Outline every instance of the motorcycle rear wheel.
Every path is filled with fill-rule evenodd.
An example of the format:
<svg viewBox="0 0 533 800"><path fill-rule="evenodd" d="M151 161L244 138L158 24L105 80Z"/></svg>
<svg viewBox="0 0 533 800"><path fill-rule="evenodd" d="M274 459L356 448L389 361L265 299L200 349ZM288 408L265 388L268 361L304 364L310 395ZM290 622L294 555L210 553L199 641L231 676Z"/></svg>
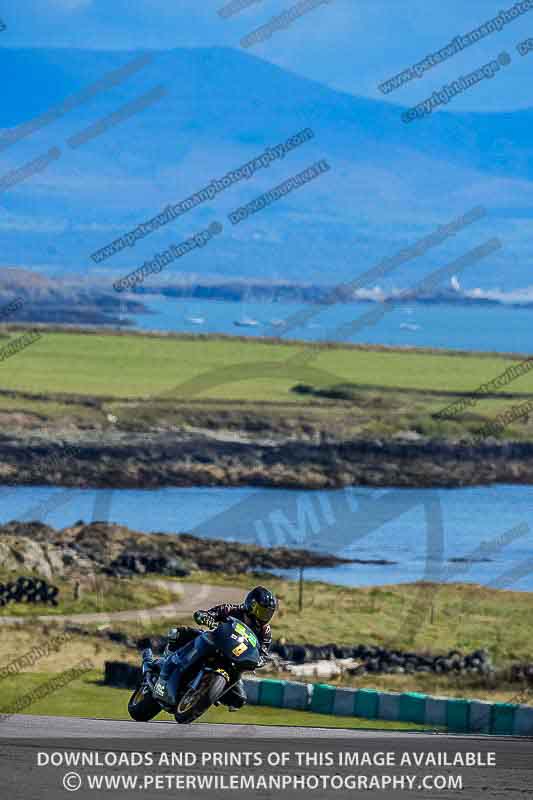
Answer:
<svg viewBox="0 0 533 800"><path fill-rule="evenodd" d="M227 681L221 674L209 672L204 675L197 689L188 689L178 702L175 714L175 720L180 724L186 724L190 723L201 716L212 705L219 699L226 690L228 685Z"/></svg>
<svg viewBox="0 0 533 800"><path fill-rule="evenodd" d="M133 693L128 704L128 711L133 720L140 722L147 722L151 720L162 710L160 705L153 698L149 692L144 693L142 683Z"/></svg>

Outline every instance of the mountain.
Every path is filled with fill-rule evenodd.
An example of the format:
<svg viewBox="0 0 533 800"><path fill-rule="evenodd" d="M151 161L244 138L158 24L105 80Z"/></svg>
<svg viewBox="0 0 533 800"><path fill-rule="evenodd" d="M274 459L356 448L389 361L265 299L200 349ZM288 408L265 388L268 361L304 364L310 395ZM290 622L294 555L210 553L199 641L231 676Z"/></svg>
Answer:
<svg viewBox="0 0 533 800"><path fill-rule="evenodd" d="M240 51L224 48L179 49L146 53L7 48L0 51L0 65L9 76L0 110L0 127L7 133L79 94L62 115L6 148L0 135L0 191L4 262L46 271L58 275L91 271L109 280L218 220L225 226L222 235L171 265L173 272L328 283L348 279L479 204L487 208L487 217L462 231L439 248L397 270L382 286L405 286L490 237L501 237L504 248L462 274L464 288L502 286L514 289L530 282L527 228L533 205L532 110L498 114L455 114L449 110L404 125L400 107L335 91ZM315 137L160 229L98 265L89 255L164 209L169 202L176 203L306 128L311 128ZM331 169L235 226L226 215L321 159L327 161ZM151 105L78 147L70 147L66 139L161 84L167 93ZM84 99L80 94L102 77L144 55L150 62L121 82ZM61 152L45 169L8 189L1 179L54 147Z"/></svg>

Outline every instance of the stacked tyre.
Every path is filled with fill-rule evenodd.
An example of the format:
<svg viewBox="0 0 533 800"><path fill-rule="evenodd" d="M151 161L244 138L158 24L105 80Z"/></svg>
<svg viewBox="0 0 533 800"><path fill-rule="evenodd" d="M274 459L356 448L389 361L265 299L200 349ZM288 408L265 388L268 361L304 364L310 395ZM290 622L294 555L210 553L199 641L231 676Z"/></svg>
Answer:
<svg viewBox="0 0 533 800"><path fill-rule="evenodd" d="M46 604L55 606L59 605L57 599L59 592L58 588L49 584L45 580L26 577L20 577L15 581L5 584L0 582L0 607L6 606L10 603L19 603Z"/></svg>

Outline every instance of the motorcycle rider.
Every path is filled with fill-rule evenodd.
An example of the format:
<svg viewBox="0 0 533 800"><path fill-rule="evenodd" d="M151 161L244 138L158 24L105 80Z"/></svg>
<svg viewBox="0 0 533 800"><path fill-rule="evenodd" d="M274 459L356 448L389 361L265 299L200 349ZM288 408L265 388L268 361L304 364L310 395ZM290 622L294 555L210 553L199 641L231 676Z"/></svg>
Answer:
<svg viewBox="0 0 533 800"><path fill-rule="evenodd" d="M272 637L270 622L277 608L277 600L271 591L258 585L247 594L242 604L223 604L214 606L207 611L198 610L194 614L194 621L200 625L223 622L230 616L243 622L257 635L262 661L259 666L264 665L270 649ZM169 694L168 681L176 669L179 673L178 678L174 685L178 685L182 673L207 654L208 647L202 638L198 638L203 631L189 627L181 627L170 630L164 661L154 691L156 698L169 705L173 705L176 699ZM245 704L247 699L242 680L238 680L223 696L221 701L232 710L236 710ZM148 649L143 652L143 672L149 671L154 663L152 651Z"/></svg>

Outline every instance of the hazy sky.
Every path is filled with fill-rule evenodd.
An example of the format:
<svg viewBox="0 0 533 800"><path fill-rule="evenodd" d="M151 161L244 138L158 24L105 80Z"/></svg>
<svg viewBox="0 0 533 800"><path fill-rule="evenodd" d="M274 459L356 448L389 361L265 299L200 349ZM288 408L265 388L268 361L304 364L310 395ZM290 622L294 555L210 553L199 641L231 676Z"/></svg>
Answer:
<svg viewBox="0 0 533 800"><path fill-rule="evenodd" d="M403 87L386 96L377 89L378 84L448 44L456 36L465 34L513 6L512 0L412 0L324 0L323 4L293 22L289 28L275 32L270 39L249 49L249 53L342 91L408 106L421 102L445 84L489 62L505 51L511 56L512 63L493 78L454 98L448 110L511 110L533 106L533 54L520 56L515 45L533 35L533 9L505 25L504 29L487 37ZM241 37L269 21L272 17L293 6L297 0L258 0L247 9L227 20L216 14L229 0L19 0L0 12L0 16L8 29L0 33L2 46L53 46L98 49L122 49L224 46L239 48Z"/></svg>

